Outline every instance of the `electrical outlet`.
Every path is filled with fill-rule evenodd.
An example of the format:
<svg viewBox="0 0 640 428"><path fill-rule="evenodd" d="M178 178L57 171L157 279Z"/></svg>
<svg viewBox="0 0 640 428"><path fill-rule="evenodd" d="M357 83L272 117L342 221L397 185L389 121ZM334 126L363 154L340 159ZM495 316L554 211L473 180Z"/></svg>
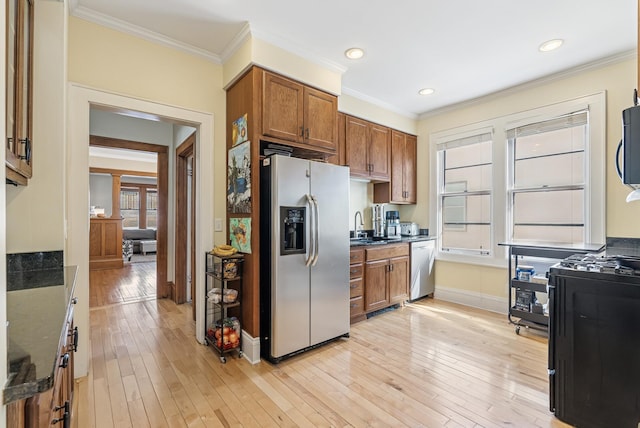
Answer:
<svg viewBox="0 0 640 428"><path fill-rule="evenodd" d="M219 232L223 230L222 221L222 219L218 218L216 218L214 222L214 231Z"/></svg>

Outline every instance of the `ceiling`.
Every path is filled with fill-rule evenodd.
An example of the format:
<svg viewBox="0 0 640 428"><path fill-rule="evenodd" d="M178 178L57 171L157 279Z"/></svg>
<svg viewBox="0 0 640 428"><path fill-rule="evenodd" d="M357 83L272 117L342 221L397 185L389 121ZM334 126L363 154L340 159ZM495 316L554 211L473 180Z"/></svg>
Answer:
<svg viewBox="0 0 640 428"><path fill-rule="evenodd" d="M179 46L222 64L227 59L240 36L249 30L253 36L334 69L343 71L342 92L408 116L413 117L585 65L635 54L637 42L637 0L482 0L400 0L397 4L376 0L153 0L72 0L71 11L76 16ZM557 38L564 39L564 44L555 51L543 53L538 51L540 43ZM363 48L366 55L358 61L344 57L344 50L355 46ZM419 96L417 90L428 87L436 90L431 96Z"/></svg>

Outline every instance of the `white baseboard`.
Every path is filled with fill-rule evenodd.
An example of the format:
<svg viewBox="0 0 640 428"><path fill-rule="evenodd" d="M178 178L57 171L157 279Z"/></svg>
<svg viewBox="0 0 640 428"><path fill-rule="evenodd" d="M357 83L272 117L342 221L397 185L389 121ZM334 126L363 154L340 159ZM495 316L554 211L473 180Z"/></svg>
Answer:
<svg viewBox="0 0 640 428"><path fill-rule="evenodd" d="M502 314L507 314L508 310L508 299L506 298L476 292L462 289L452 288L436 285L434 294L434 298L450 302L486 310Z"/></svg>
<svg viewBox="0 0 640 428"><path fill-rule="evenodd" d="M248 360L252 364L256 364L260 362L260 338L254 338L248 334L245 330L242 330L242 345L243 357Z"/></svg>

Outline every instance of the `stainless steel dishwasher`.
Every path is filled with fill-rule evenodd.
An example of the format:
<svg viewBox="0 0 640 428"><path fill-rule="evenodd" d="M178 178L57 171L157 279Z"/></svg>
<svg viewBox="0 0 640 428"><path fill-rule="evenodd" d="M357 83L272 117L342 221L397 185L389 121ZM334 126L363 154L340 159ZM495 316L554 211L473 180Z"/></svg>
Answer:
<svg viewBox="0 0 640 428"><path fill-rule="evenodd" d="M410 302L428 295L433 295L435 288L435 279L433 270L435 258L435 240L426 240L411 242L411 271L410 294Z"/></svg>

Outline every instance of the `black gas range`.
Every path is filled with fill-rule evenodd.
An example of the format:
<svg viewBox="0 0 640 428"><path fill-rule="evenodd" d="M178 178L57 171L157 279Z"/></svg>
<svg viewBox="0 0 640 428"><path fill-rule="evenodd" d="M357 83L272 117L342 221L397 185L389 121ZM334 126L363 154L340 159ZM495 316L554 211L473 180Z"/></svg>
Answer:
<svg viewBox="0 0 640 428"><path fill-rule="evenodd" d="M569 256L549 269L549 345L550 409L559 419L582 428L619 427L640 427L640 313L640 256L608 255L603 256L589 254Z"/></svg>
<svg viewBox="0 0 640 428"><path fill-rule="evenodd" d="M577 254L566 258L552 267L556 269L563 268L583 272L591 272L607 274L611 274L634 277L640 277L640 257L635 256L617 255Z"/></svg>

